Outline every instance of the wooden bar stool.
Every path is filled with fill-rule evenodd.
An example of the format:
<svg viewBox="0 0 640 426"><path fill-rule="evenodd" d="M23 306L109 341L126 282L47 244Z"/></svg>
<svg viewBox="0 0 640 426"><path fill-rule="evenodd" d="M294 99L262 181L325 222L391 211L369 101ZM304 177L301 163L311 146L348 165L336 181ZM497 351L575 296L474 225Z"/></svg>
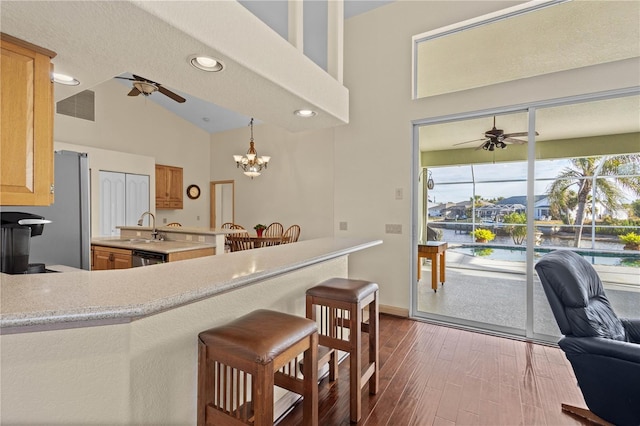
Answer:
<svg viewBox="0 0 640 426"><path fill-rule="evenodd" d="M267 310L257 310L222 326L210 329L199 334L197 425L253 425L257 426L272 425L274 420L274 385L287 389L303 396L303 421L305 425L318 426L317 354L318 338L316 323L305 318ZM303 367L300 371L299 356L303 353Z"/></svg>
<svg viewBox="0 0 640 426"><path fill-rule="evenodd" d="M378 348L379 323L378 318L378 284L367 281L339 278L333 278L306 290L306 317L318 323L318 344L337 350L341 350L349 353L350 367L350 421L359 422L362 413L361 390L368 382L370 394L376 394L378 390L379 353ZM363 369L361 353L363 332L367 332L369 336L368 362ZM363 310L368 306L368 323L363 321Z"/></svg>

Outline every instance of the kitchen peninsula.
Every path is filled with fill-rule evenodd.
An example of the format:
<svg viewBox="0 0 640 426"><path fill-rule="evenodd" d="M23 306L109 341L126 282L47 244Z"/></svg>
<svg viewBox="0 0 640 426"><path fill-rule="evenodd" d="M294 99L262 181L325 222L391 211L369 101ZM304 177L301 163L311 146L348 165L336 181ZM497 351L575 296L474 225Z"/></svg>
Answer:
<svg viewBox="0 0 640 426"><path fill-rule="evenodd" d="M2 353L1 374L2 411L0 423L45 424L196 424L197 335L201 331L226 322L253 310L263 307L304 316L304 294L306 289L330 277L348 277L348 255L382 244L379 240L322 238L284 245L125 270L85 271L27 275L2 275L0 324ZM292 401L283 395L275 412L284 412Z"/></svg>

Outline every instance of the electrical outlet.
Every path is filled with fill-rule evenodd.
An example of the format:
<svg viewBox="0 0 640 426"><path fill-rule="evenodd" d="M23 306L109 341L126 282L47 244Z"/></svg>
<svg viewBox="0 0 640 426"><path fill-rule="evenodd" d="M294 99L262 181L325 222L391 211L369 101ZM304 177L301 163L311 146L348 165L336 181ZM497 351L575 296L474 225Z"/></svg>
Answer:
<svg viewBox="0 0 640 426"><path fill-rule="evenodd" d="M192 241L192 235L187 234L185 237L185 240L188 241Z"/></svg>
<svg viewBox="0 0 640 426"><path fill-rule="evenodd" d="M344 231L346 231L348 229L348 225L347 222L340 222L339 225L339 230Z"/></svg>
<svg viewBox="0 0 640 426"><path fill-rule="evenodd" d="M198 241L201 242L205 242L205 236L198 236Z"/></svg>
<svg viewBox="0 0 640 426"><path fill-rule="evenodd" d="M197 219L198 222L200 220L200 216L198 214Z"/></svg>
<svg viewBox="0 0 640 426"><path fill-rule="evenodd" d="M386 224L385 227L385 232L388 234L402 234L402 225L400 224Z"/></svg>
<svg viewBox="0 0 640 426"><path fill-rule="evenodd" d="M167 222L167 218L163 218L163 224L166 224Z"/></svg>
<svg viewBox="0 0 640 426"><path fill-rule="evenodd" d="M141 232L140 231L136 231L136 236L139 237L141 236Z"/></svg>

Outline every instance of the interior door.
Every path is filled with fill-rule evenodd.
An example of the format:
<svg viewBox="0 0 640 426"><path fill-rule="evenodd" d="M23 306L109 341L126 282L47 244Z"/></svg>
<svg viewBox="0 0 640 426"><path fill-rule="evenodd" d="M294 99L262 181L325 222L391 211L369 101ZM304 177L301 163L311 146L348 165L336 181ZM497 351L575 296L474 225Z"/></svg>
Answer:
<svg viewBox="0 0 640 426"><path fill-rule="evenodd" d="M100 232L100 236L114 236L119 235L119 231L116 227L125 224L125 195L126 189L125 174L116 172L100 171Z"/></svg>
<svg viewBox="0 0 640 426"><path fill-rule="evenodd" d="M225 181L213 181L210 185L210 198L211 202L210 211L210 227L215 228L219 228L224 223L230 222L234 224L234 180L227 180Z"/></svg>

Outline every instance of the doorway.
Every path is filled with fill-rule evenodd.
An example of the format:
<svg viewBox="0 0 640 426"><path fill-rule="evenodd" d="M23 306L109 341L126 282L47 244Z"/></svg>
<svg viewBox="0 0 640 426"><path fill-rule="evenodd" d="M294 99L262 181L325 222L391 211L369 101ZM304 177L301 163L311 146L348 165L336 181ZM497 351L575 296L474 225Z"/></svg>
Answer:
<svg viewBox="0 0 640 426"><path fill-rule="evenodd" d="M220 228L222 224L230 222L230 223L234 223L234 211L235 199L234 180L225 180L221 181L212 181L210 184L210 228Z"/></svg>
<svg viewBox="0 0 640 426"><path fill-rule="evenodd" d="M412 282L412 316L545 341L556 341L560 335L533 267L538 258L550 250L571 249L589 257L600 276L612 304L620 316L632 314L640 299L640 282L637 278L637 264L623 249L616 235L638 230L635 214L626 207L637 201L638 194L625 191L619 183L638 178L637 163L625 161L638 155L637 140L640 124L637 120L638 90L634 89L626 92L604 93L539 103L522 110L495 110L427 120L414 124L414 148L418 154L415 175L424 178L414 183L414 251L420 238L425 239L427 227L441 230L449 248L446 255L446 285L438 287L437 293L430 289L429 264L425 264L421 282L414 276ZM593 184L586 225L576 225L577 206L559 204L550 197L554 182L562 183L568 178L563 175L574 160L578 163L598 164L605 160L617 165L615 170L608 167L596 168L598 172L577 181L591 180ZM435 135L458 135L468 125L495 115L499 129L505 129L505 133L527 131L526 144L512 144L506 149L483 149L484 137L476 141L470 136L449 142L456 150L443 151L430 150L428 141L421 141L421 133ZM596 187L616 187L620 202L607 208ZM495 233L493 241L481 242L471 233L484 228ZM490 133L486 125L476 132L482 136ZM461 149L468 139L472 148ZM576 235L582 235L584 241L576 243ZM510 124L510 118L517 119L516 126ZM430 188L424 181L432 178Z"/></svg>

